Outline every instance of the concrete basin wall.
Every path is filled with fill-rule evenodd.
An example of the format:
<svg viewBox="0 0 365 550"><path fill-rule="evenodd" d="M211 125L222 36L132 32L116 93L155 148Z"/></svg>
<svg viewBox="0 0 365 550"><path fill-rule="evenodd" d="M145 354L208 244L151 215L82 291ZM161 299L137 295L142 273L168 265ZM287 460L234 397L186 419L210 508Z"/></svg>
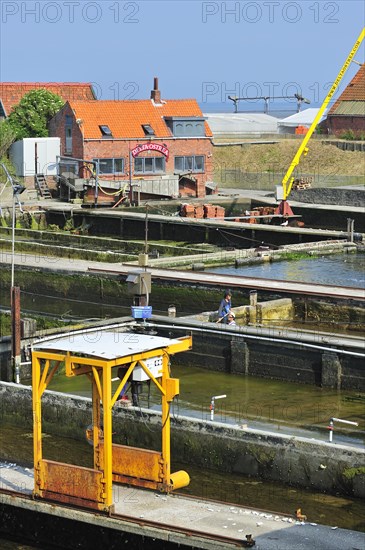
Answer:
<svg viewBox="0 0 365 550"><path fill-rule="evenodd" d="M159 334L168 337L178 337L181 333L180 327L193 331L193 349L175 357L174 361L181 365L193 365L213 371L255 376L340 389L365 390L365 383L363 357L343 354L340 342L332 346L328 339L320 333L309 335L284 327L274 329L269 326L243 327L206 323L189 318L181 318L168 322L166 318L155 316Z"/></svg>
<svg viewBox="0 0 365 550"><path fill-rule="evenodd" d="M365 497L365 451L362 449L309 439L250 429L240 426L200 420L180 416L172 418L172 461L177 460L187 465L192 464L216 471L247 475L259 478L331 493ZM91 423L92 408L91 399L47 391L42 400L42 431L50 433L80 439L85 438L86 427ZM159 450L161 443L161 415L157 412L131 407L126 408L116 404L113 413L114 442ZM31 387L0 382L0 420L32 427Z"/></svg>

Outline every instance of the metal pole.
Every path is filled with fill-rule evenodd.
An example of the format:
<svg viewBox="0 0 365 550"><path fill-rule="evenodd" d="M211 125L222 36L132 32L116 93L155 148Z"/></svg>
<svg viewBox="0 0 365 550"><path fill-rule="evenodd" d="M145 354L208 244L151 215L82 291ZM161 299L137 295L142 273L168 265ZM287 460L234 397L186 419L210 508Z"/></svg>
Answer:
<svg viewBox="0 0 365 550"><path fill-rule="evenodd" d="M95 172L95 194L94 203L96 207L98 200L98 196L99 178L100 168L99 161L96 161Z"/></svg>
<svg viewBox="0 0 365 550"><path fill-rule="evenodd" d="M353 242L354 238L354 219L348 218L347 219L347 230L348 236L347 238L348 242Z"/></svg>
<svg viewBox="0 0 365 550"><path fill-rule="evenodd" d="M15 383L20 384L21 351L21 326L20 303L20 287L12 287L11 292L11 305L12 327L12 352L13 374L13 378Z"/></svg>
<svg viewBox="0 0 365 550"><path fill-rule="evenodd" d="M6 185L8 181L11 185L13 194L12 207L12 234L11 257L11 285L10 292L11 314L11 321L12 327L11 336L12 358L13 376L16 383L20 383L20 367L21 363L20 346L20 288L14 286L15 245L15 225L16 221L15 210L16 199L22 212L21 205L18 195L23 192L25 188L18 183L15 184L12 177L3 162L0 165L4 170L7 180L5 184Z"/></svg>
<svg viewBox="0 0 365 550"><path fill-rule="evenodd" d="M15 223L16 219L15 212L15 194L13 189L12 213L12 243L11 264L11 290L14 286L14 265L15 245Z"/></svg>
<svg viewBox="0 0 365 550"><path fill-rule="evenodd" d="M215 405L214 401L214 397L211 398L210 411L211 411L210 414L210 420L213 421L214 419L214 405Z"/></svg>
<svg viewBox="0 0 365 550"><path fill-rule="evenodd" d="M334 423L335 422L356 426L358 426L358 422L350 421L333 417L333 418L330 419L330 422L328 427L329 431L329 442L331 442L333 441L333 437Z"/></svg>
<svg viewBox="0 0 365 550"><path fill-rule="evenodd" d="M226 394L222 395L214 396L212 396L211 400L210 409L211 413L210 414L210 420L213 421L214 419L214 418L215 400L218 399L226 398Z"/></svg>
<svg viewBox="0 0 365 550"><path fill-rule="evenodd" d="M145 225L145 240L144 253L147 254L148 254L148 204L146 204L146 208Z"/></svg>
<svg viewBox="0 0 365 550"><path fill-rule="evenodd" d="M20 348L20 288L14 286L15 282L15 226L16 222L15 207L17 197L17 193L13 186L12 223L12 243L11 266L11 290L10 288L11 296L11 309L12 331L11 339L12 341L12 359L13 375L15 383L20 384L20 365L21 361Z"/></svg>
<svg viewBox="0 0 365 550"><path fill-rule="evenodd" d="M329 429L329 442L331 443L333 440L333 433L334 425L333 420L331 417L330 421L328 429Z"/></svg>
<svg viewBox="0 0 365 550"><path fill-rule="evenodd" d="M133 198L132 181L132 154L130 149L129 151L129 195L130 205L132 205Z"/></svg>

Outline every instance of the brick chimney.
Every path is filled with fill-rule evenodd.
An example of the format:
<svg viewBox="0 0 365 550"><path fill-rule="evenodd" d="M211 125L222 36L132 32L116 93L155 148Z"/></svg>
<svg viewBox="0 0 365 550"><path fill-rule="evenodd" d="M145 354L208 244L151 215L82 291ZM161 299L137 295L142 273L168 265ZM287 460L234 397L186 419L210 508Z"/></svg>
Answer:
<svg viewBox="0 0 365 550"><path fill-rule="evenodd" d="M150 98L157 104L161 104L161 94L159 89L158 88L158 78L156 77L154 77L154 87L152 91L151 89L151 94Z"/></svg>

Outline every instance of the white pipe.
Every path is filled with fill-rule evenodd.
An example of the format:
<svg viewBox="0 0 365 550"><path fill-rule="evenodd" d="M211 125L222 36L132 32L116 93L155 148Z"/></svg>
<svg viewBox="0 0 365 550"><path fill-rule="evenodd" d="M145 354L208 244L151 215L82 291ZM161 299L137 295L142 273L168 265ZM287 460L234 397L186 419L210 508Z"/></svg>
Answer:
<svg viewBox="0 0 365 550"><path fill-rule="evenodd" d="M329 441L331 444L333 440L334 422L338 422L351 425L358 426L358 423L353 421L350 421L333 417L330 420L328 428L329 430Z"/></svg>
<svg viewBox="0 0 365 550"><path fill-rule="evenodd" d="M338 422L351 425L357 426L359 425L358 422L356 422L340 419L336 418L332 418L332 419L334 422Z"/></svg>
<svg viewBox="0 0 365 550"><path fill-rule="evenodd" d="M219 399L226 398L226 397L225 393L224 395L214 396L212 396L211 400L210 409L211 413L210 414L210 420L213 421L214 419L215 400L215 399Z"/></svg>
<svg viewBox="0 0 365 550"><path fill-rule="evenodd" d="M322 346L312 344L308 344L300 341L291 340L250 335L246 333L241 333L235 330L234 332L235 336L237 336L250 339L263 340L271 342L276 342L289 344L327 351L335 352L336 353L354 356L365 358L365 353L360 353L343 350ZM216 330L210 329L203 327L198 328L196 327L187 326L167 325L152 323L151 322L146 324L158 328L163 328L184 329L190 332L200 332L204 331L205 332L217 334L222 329ZM234 326L236 327L226 327L231 329L233 328L236 329L240 327Z"/></svg>
<svg viewBox="0 0 365 550"><path fill-rule="evenodd" d="M235 336L252 339L291 344L326 351L330 351L335 353L365 358L365 353L360 353L306 343L298 341L292 340L271 338L262 336L256 336L243 333L234 330ZM215 330L203 327L180 326L168 324L161 324L149 322L145 325L158 328L168 328L186 330L190 332L202 332L202 331L215 334L221 330L221 328ZM68 334L76 334L92 332L96 330L108 330L122 326L139 324L134 322L125 322L123 323L114 323L114 324L101 327L85 329L81 329L67 333ZM41 338L33 342L33 346L35 344L60 338L63 335L57 334L43 338ZM238 327L234 327L236 330Z"/></svg>

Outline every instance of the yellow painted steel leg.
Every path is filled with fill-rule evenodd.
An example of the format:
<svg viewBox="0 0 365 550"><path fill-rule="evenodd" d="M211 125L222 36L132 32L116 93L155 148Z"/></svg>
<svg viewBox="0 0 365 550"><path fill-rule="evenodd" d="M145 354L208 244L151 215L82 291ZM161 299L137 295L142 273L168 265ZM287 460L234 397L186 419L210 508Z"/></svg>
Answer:
<svg viewBox="0 0 365 550"><path fill-rule="evenodd" d="M40 376L41 367L39 358L33 355L32 360L32 398L33 420L33 441L34 463L34 495L40 495L43 482L40 477L40 463L42 459L42 430L41 407Z"/></svg>
<svg viewBox="0 0 365 550"><path fill-rule="evenodd" d="M168 364L169 358L165 352L163 355L163 363L162 386L164 390L162 394L162 448L163 470L163 482L166 488L170 483L170 470L171 466L170 455L170 406L167 400L167 391L166 393L167 380L169 376Z"/></svg>
<svg viewBox="0 0 365 550"><path fill-rule="evenodd" d="M94 469L100 469L100 460L99 456L100 448L99 449L100 431L101 426L100 419L100 396L96 382L94 376L92 378L92 424L93 440L94 462Z"/></svg>
<svg viewBox="0 0 365 550"><path fill-rule="evenodd" d="M109 508L112 504L112 418L111 411L112 413L111 396L111 365L106 365L103 369L103 379L102 377L103 385L102 389L103 401L103 420L104 442L104 495L106 508Z"/></svg>

